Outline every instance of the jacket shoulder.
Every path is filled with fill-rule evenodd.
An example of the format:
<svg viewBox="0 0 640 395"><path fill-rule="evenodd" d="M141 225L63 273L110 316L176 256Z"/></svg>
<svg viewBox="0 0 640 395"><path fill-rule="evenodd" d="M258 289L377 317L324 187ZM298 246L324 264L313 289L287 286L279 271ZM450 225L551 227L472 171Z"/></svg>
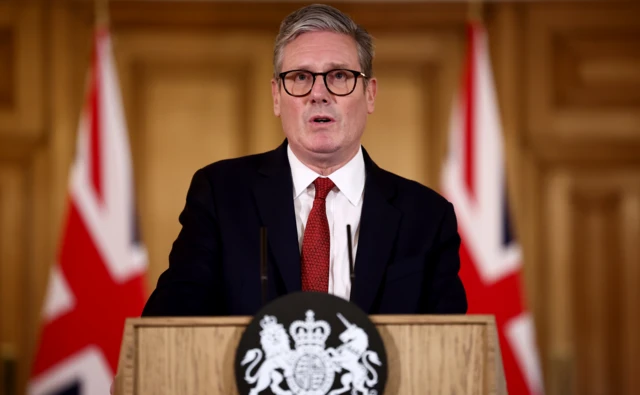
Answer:
<svg viewBox="0 0 640 395"><path fill-rule="evenodd" d="M268 157L270 152L262 153L227 159L217 161L209 164L199 169L196 174L200 174L210 180L219 182L223 180L234 180L242 179L246 180L254 176Z"/></svg>
<svg viewBox="0 0 640 395"><path fill-rule="evenodd" d="M408 179L386 170L380 168L380 175L385 178L387 183L391 183L395 185L396 189L395 201L399 204L406 205L411 205L416 208L424 207L429 209L440 210L447 209L451 203L443 196L435 190L416 181Z"/></svg>

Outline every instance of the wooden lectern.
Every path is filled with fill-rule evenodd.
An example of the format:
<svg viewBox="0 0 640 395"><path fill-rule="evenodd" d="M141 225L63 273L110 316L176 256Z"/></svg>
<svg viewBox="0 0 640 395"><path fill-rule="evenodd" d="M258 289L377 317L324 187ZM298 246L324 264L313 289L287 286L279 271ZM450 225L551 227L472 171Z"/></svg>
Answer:
<svg viewBox="0 0 640 395"><path fill-rule="evenodd" d="M413 316L387 315L369 317L379 330L386 347L388 362L388 378L385 395L460 394L507 394L495 322L493 316L439 316L417 315ZM237 394L234 369L235 352L244 328L250 321L250 317L213 317L209 318L139 318L126 320L115 389L117 395L201 395L205 394L226 395Z"/></svg>

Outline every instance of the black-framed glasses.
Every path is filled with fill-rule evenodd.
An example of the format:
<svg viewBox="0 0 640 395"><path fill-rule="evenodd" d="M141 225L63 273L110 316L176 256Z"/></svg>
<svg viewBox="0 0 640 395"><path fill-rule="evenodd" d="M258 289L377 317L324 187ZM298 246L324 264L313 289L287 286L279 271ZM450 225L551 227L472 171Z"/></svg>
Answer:
<svg viewBox="0 0 640 395"><path fill-rule="evenodd" d="M302 97L308 95L312 90L317 76L322 76L326 87L329 92L337 96L346 96L350 94L354 91L357 84L358 77L367 78L365 74L359 71L344 69L334 69L329 71L316 73L306 70L292 70L280 73L279 76L283 84L285 91L290 95L296 97Z"/></svg>

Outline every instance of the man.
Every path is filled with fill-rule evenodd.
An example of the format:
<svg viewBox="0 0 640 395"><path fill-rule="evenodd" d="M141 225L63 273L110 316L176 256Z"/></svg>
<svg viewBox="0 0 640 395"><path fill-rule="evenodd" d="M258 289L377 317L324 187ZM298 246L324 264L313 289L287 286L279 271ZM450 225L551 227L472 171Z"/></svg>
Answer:
<svg viewBox="0 0 640 395"><path fill-rule="evenodd" d="M268 234L268 300L299 290L328 292L350 300L369 314L465 314L467 306L465 292L458 275L459 266L457 226L453 206L431 189L380 169L360 145L368 115L374 111L377 81L372 75L373 44L369 34L340 11L326 5L312 5L294 12L282 22L274 50L274 76L271 82L274 112L280 118L286 139L280 147L268 153L217 162L197 171L194 175L180 219L182 229L170 252L169 267L160 277L156 288L146 305L143 315L254 315L262 306L260 270L260 228L266 227ZM355 279L351 285L349 258L349 242L353 248ZM348 241L346 226L351 226L352 240Z"/></svg>

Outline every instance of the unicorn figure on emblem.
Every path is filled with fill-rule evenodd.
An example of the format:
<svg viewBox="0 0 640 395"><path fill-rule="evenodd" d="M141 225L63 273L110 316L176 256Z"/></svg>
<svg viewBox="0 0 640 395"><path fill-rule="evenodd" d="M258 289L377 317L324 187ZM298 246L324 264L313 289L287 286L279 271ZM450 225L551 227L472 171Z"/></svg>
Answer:
<svg viewBox="0 0 640 395"><path fill-rule="evenodd" d="M342 387L332 391L327 395L338 395L343 394L350 390L352 395L377 395L377 391L373 390L370 391L367 387L371 387L378 383L378 375L371 363L381 367L381 362L378 355L375 351L368 350L369 344L368 336L364 330L346 320L342 314L338 313L338 317L347 329L339 335L339 340L344 343L336 349L327 349L333 360L333 361L340 369L344 369L348 372L342 375L340 381Z"/></svg>

